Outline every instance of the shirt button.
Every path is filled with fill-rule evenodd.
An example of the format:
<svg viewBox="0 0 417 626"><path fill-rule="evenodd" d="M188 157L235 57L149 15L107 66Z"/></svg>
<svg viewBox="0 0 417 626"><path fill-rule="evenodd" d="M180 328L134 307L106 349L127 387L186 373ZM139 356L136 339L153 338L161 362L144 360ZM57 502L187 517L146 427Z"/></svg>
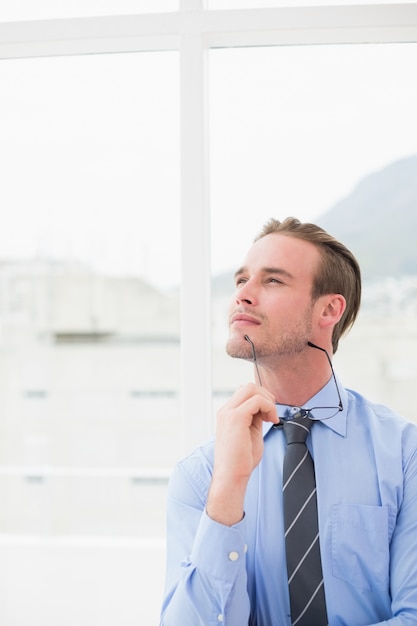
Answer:
<svg viewBox="0 0 417 626"><path fill-rule="evenodd" d="M218 622L223 622L223 615L224 614L220 613L217 618Z"/></svg>
<svg viewBox="0 0 417 626"><path fill-rule="evenodd" d="M228 556L231 561L237 561L239 557L239 556L238 552L234 551L231 551Z"/></svg>

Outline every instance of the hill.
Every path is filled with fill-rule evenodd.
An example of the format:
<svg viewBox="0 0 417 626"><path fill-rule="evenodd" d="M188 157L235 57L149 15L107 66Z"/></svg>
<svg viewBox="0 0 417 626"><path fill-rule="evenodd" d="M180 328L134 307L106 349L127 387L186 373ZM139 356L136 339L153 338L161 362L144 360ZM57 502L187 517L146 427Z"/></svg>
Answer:
<svg viewBox="0 0 417 626"><path fill-rule="evenodd" d="M400 277L406 275L417 275L417 154L397 161L363 179L350 194L315 221L348 246L357 257L361 265L364 279L377 280L387 277Z"/></svg>
<svg viewBox="0 0 417 626"><path fill-rule="evenodd" d="M402 278L406 276L417 276L417 154L394 162L382 169L371 174L360 181L350 194L314 221L348 246L359 260L364 280L372 282L392 278ZM230 295L233 283L232 272L226 272L213 277L213 290L216 295L226 294Z"/></svg>

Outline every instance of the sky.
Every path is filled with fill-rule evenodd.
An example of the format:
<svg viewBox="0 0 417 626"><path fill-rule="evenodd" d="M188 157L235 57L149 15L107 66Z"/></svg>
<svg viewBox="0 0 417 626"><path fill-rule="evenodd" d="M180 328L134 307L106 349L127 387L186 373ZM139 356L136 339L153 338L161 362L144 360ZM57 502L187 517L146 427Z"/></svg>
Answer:
<svg viewBox="0 0 417 626"><path fill-rule="evenodd" d="M293 214L303 220L314 220L351 192L363 178L394 161L417 153L417 128L414 120L417 107L417 86L412 77L417 66L417 46L413 44L401 45L317 46L246 49L214 52L211 60L212 90L211 99L212 123L211 199L213 207L213 236L218 250L228 249L228 259L245 250L239 246L243 234L250 233L246 246L269 216L280 218ZM227 257L216 254L212 260L219 272Z"/></svg>
<svg viewBox="0 0 417 626"><path fill-rule="evenodd" d="M0 61L0 170L3 174L0 189L0 258L68 258L88 261L101 271L139 275L162 289L178 284L180 273L179 217L180 209L179 166L179 74L176 52L6 60ZM209 79L210 197L213 273L237 268L246 250L266 219L291 215L313 221L349 193L362 178L398 159L417 153L417 86L414 79L417 62L417 44L394 45L316 46L219 50L209 53Z"/></svg>

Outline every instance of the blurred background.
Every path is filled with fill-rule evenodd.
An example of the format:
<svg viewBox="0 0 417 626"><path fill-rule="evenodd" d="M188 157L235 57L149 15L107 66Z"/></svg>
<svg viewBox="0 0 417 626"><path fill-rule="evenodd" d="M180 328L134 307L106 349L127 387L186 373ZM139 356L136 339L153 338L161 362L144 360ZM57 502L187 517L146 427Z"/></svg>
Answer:
<svg viewBox="0 0 417 626"><path fill-rule="evenodd" d="M233 289L233 274L266 219L291 215L322 225L351 248L361 263L364 281L363 307L354 329L341 343L334 363L343 383L417 421L412 395L417 381L417 127L414 119L417 108L417 4L324 2L319 8L311 2L165 0L67 3L62 2L2 2L0 17L0 621L3 626L72 626L158 624L165 565L165 500L168 477L175 462L213 433L216 411L237 386L252 379L252 365L225 356L228 305Z"/></svg>

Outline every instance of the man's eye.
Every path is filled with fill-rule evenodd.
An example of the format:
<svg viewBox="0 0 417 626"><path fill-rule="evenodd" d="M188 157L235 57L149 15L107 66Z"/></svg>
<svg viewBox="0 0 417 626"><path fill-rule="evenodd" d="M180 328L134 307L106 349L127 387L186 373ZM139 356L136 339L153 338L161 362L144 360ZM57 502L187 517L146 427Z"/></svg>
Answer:
<svg viewBox="0 0 417 626"><path fill-rule="evenodd" d="M271 283L282 284L282 281L276 278L271 277L267 279L267 282Z"/></svg>
<svg viewBox="0 0 417 626"><path fill-rule="evenodd" d="M246 281L246 279L242 277L236 280L236 285L237 287L245 283Z"/></svg>

